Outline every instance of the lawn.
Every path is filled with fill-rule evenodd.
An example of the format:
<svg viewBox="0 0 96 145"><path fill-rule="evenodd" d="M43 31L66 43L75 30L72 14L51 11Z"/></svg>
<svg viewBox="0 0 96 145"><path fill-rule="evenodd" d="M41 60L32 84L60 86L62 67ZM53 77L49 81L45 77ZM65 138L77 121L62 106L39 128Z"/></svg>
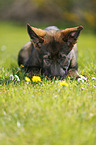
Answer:
<svg viewBox="0 0 96 145"><path fill-rule="evenodd" d="M41 78L43 81L36 83L31 82L27 83L24 78L27 75L19 69L17 62L18 53L21 47L28 41L29 41L29 37L26 31L26 27L18 25L17 26L11 23L5 23L1 22L0 25L0 145L95 145L96 143L96 35L92 34L84 34L84 29L79 38L78 45L78 56L79 74L85 76L88 80L80 81L70 80L69 78L65 78L66 83L68 83L68 86L64 86L60 85L60 80L52 80L45 78ZM15 80L11 81L10 79L10 75L19 75L20 81Z"/></svg>

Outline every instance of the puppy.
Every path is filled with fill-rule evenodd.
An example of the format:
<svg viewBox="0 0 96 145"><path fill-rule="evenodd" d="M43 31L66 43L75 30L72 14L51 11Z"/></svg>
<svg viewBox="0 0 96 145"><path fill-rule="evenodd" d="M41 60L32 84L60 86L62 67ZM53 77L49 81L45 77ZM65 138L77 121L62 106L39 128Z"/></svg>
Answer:
<svg viewBox="0 0 96 145"><path fill-rule="evenodd" d="M43 30L41 29L35 28L27 24L27 30L30 37L30 41L26 44L23 47L20 51L18 57L18 62L19 66L22 64L27 72L29 72L32 76L32 74L36 74L40 72L44 75L48 77L56 77L65 78L66 75L69 75L70 77L75 79L79 77L77 67L77 47L76 42L77 44L78 37L80 33L83 28L83 26L73 27L75 28L69 28L62 30L61 30L54 26L47 27L47 28Z"/></svg>

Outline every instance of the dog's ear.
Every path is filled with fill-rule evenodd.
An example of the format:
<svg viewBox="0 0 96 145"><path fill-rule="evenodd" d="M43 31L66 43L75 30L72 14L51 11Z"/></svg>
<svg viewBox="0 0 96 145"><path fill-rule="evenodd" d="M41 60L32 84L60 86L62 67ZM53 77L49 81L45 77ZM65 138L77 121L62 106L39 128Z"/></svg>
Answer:
<svg viewBox="0 0 96 145"><path fill-rule="evenodd" d="M41 47L41 45L44 41L44 39L43 39L46 33L47 32L41 29L39 29L32 27L28 24L27 25L27 30L30 37L32 41L36 44L37 44L38 47Z"/></svg>
<svg viewBox="0 0 96 145"><path fill-rule="evenodd" d="M61 36L64 42L68 42L67 43L70 48L71 49L73 45L77 42L78 37L80 33L83 28L83 26L79 26L77 27L72 28L68 28L66 29L61 31Z"/></svg>

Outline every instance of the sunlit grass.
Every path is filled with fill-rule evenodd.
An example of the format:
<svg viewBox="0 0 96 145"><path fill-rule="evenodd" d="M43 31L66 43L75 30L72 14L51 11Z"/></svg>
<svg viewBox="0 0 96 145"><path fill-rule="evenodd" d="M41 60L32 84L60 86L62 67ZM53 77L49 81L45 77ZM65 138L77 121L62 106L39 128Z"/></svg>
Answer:
<svg viewBox="0 0 96 145"><path fill-rule="evenodd" d="M83 76L88 79L82 78L80 81L72 80L68 77L62 82L59 80L54 79L52 80L40 76L41 78L40 82L34 82L31 78L28 84L28 77L27 80L24 78L29 76L22 70L18 66L17 61L18 53L20 49L29 39L26 31L26 27L23 27L10 24L1 23L0 26L0 145L53 145L95 145L96 141L96 36L93 34L87 34L81 33L78 44L78 56L79 74ZM67 86L63 84L64 82ZM14 79L10 78L14 77ZM60 86L60 82L62 83Z"/></svg>

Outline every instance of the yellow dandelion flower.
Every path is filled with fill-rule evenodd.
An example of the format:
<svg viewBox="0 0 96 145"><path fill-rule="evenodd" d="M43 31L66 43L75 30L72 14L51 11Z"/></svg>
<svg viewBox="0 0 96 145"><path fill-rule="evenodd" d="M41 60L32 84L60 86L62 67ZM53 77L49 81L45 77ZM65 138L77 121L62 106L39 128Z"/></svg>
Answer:
<svg viewBox="0 0 96 145"><path fill-rule="evenodd" d="M20 66L23 67L25 66L21 64Z"/></svg>
<svg viewBox="0 0 96 145"><path fill-rule="evenodd" d="M84 73L84 68L82 71L82 76Z"/></svg>
<svg viewBox="0 0 96 145"><path fill-rule="evenodd" d="M40 82L41 80L42 79L38 76L33 76L32 79L33 82Z"/></svg>
<svg viewBox="0 0 96 145"><path fill-rule="evenodd" d="M28 82L31 82L30 78L26 77L25 76L25 80Z"/></svg>
<svg viewBox="0 0 96 145"><path fill-rule="evenodd" d="M70 79L70 77L68 76L69 81Z"/></svg>
<svg viewBox="0 0 96 145"><path fill-rule="evenodd" d="M64 86L68 87L68 83L64 81L61 81L59 84L63 86Z"/></svg>

